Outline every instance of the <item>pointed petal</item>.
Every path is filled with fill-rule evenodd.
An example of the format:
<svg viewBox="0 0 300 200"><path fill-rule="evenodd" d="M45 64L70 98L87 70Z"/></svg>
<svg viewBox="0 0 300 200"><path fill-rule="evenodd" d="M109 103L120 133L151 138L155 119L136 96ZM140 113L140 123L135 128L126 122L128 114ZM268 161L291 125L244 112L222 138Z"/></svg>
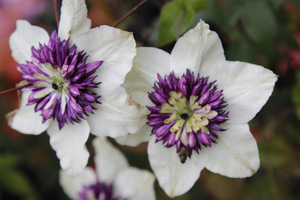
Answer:
<svg viewBox="0 0 300 200"><path fill-rule="evenodd" d="M203 76L206 76L205 72L209 70L217 63L225 60L223 48L220 40L218 36L215 32L209 30L209 25L204 22L205 21L200 20L196 27L190 30L181 37L179 39L176 43L171 53L171 70L180 75L186 72L187 68L195 73L199 73Z"/></svg>
<svg viewBox="0 0 300 200"><path fill-rule="evenodd" d="M201 171L204 167L203 163L198 161L194 156L195 152L192 156L191 159L187 159L184 164L181 163L179 158L176 152L176 147L167 148L163 146L161 142L155 144L155 137L152 137L148 145L148 152L150 164L158 180L160 187L165 191L168 196L173 197L183 194L189 190L194 184L199 177Z"/></svg>
<svg viewBox="0 0 300 200"><path fill-rule="evenodd" d="M24 65L27 61L31 61L31 54L32 56L31 49L33 47L37 48L39 47L39 43L43 44L48 43L49 39L49 36L47 32L43 29L39 27L31 25L30 23L24 20L18 20L16 23L16 29L12 34L10 37L9 42L10 47L12 51L12 55L15 60L19 63Z"/></svg>
<svg viewBox="0 0 300 200"><path fill-rule="evenodd" d="M218 89L223 89L224 98L228 105L226 109L229 113L229 122L234 123L246 123L251 120L267 101L272 93L277 77L273 72L261 66L256 65L243 62L235 62L225 61L227 62L220 63L216 69L215 73L210 76L213 80L217 80Z"/></svg>
<svg viewBox="0 0 300 200"><path fill-rule="evenodd" d="M153 90L154 82L158 79L157 75L158 73L163 77L171 72L169 67L170 63L170 55L166 52L162 50L155 48L145 47L137 48L137 55L134 59L133 63L133 67L126 77L125 81L124 86L132 96L134 100L144 106L147 105L152 105L152 104L148 97L148 92L151 92Z"/></svg>
<svg viewBox="0 0 300 200"><path fill-rule="evenodd" d="M66 194L72 199L77 199L78 197L78 193L82 191L83 187L84 186L88 186L97 182L97 180L95 172L90 167L86 167L82 172L74 176L69 175L69 174L62 170L60 170L59 175L59 182L63 189Z"/></svg>
<svg viewBox="0 0 300 200"><path fill-rule="evenodd" d="M35 105L27 106L28 100L29 94L30 96L31 91L27 91L29 92L22 92L20 105L19 109L16 110L12 112L7 115L8 122L11 128L16 130L24 134L31 134L36 135L40 134L46 130L52 120L48 120L44 123L42 123L43 119L40 111L36 112L34 110Z"/></svg>
<svg viewBox="0 0 300 200"><path fill-rule="evenodd" d="M176 73L181 74L188 68L202 76L209 76L209 81L213 81L217 80L218 89L224 89L223 93L228 104L229 118L230 122L235 123L246 123L251 120L266 102L272 93L274 85L277 79L276 75L269 70L259 66L241 62L234 62L226 61L224 55L222 46L220 40L215 32L209 30L209 26L202 21L200 21L196 27L188 32L178 40L171 54L171 67Z"/></svg>
<svg viewBox="0 0 300 200"><path fill-rule="evenodd" d="M84 169L87 164L89 154L85 146L85 144L88 138L90 129L89 128L87 121L83 120L79 123L67 124L60 130L59 130L57 121L52 122L47 131L50 138L50 143L52 147L56 152L57 156L60 160L60 164L62 169L66 171L68 174L73 175L80 173Z"/></svg>
<svg viewBox="0 0 300 200"><path fill-rule="evenodd" d="M252 175L256 172L259 167L260 162L259 157L257 144L249 129L248 124L236 125L226 123L221 127L226 129L226 131L220 132L218 135L217 143L215 144L213 143L211 147L203 148L202 149L199 155L199 160L205 160L205 165L207 169L215 173L216 173L233 178L242 178L247 177Z"/></svg>
<svg viewBox="0 0 300 200"><path fill-rule="evenodd" d="M63 0L62 3L60 21L58 31L58 35L61 39L62 40L66 40L72 36L76 36L81 35L86 33L90 30L91 26L91 20L87 18L87 8L84 0ZM71 41L72 45L75 42L72 42L72 38L71 37Z"/></svg>
<svg viewBox="0 0 300 200"><path fill-rule="evenodd" d="M143 142L148 142L150 139L151 130L152 128L148 125L146 124L140 128L136 133L132 134L130 134L123 136L115 138L115 139L119 144L123 145L132 146L136 146Z"/></svg>
<svg viewBox="0 0 300 200"><path fill-rule="evenodd" d="M120 196L120 197L132 200L156 200L155 196L154 185L155 178L153 174L146 170L142 170L135 168L131 167L120 172L116 178L115 182L114 183L116 194L116 196Z"/></svg>
<svg viewBox="0 0 300 200"><path fill-rule="evenodd" d="M110 92L110 90L119 86L123 83L126 75L132 67L132 63L133 59L136 54L136 45L132 33L124 31L114 28L107 26L102 26L92 29L86 34L81 37L76 38L76 44L79 50L85 50L89 56L87 62L103 61L103 63L99 69L95 73L99 76L96 78L96 82L101 82L100 86L102 93L101 95L104 95L103 92Z"/></svg>
<svg viewBox="0 0 300 200"><path fill-rule="evenodd" d="M98 109L94 111L94 114L89 116L88 121L90 125L92 133L98 136L102 136L119 137L127 134L128 133L134 133L138 131L145 123L147 119L148 111L146 108L142 107L132 100L130 95L126 92L124 88L119 87L118 90L112 91L111 93L101 97L101 104L98 104Z"/></svg>
<svg viewBox="0 0 300 200"><path fill-rule="evenodd" d="M95 150L96 154L95 156L95 160L97 172L101 181L108 184L112 184L115 179L117 175L120 171L129 167L129 165L124 155L115 147L104 137L96 137L93 141L93 146Z"/></svg>

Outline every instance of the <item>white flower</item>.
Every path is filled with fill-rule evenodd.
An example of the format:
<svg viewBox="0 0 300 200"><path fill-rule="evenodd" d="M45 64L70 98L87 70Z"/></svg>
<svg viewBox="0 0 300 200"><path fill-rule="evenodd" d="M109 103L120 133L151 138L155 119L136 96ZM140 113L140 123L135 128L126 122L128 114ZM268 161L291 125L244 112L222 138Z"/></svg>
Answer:
<svg viewBox="0 0 300 200"><path fill-rule="evenodd" d="M136 103L132 101L129 95L122 86L126 75L132 66L132 60L136 54L135 43L132 33L113 28L105 25L91 29L91 21L87 17L87 8L84 0L63 0L61 10L61 17L57 35L55 30L50 37L44 29L31 25L26 21L18 20L16 30L11 36L9 41L13 57L19 64L18 68L29 85L22 90L20 108L9 115L9 123L12 128L22 133L37 135L47 130L52 148L56 151L62 168L70 173L75 174L83 170L87 163L89 155L85 145L90 132L98 136L105 136L116 137L135 132L145 123L144 116L147 110L139 107Z"/></svg>
<svg viewBox="0 0 300 200"><path fill-rule="evenodd" d="M170 54L156 48L138 48L133 68L126 77L124 86L132 95L133 99L143 106L147 106L151 112L148 116L148 123L135 134L118 138L117 141L122 144L135 145L142 141L150 140L148 147L149 161L160 185L170 197L178 196L188 191L200 176L201 171L205 168L215 173L234 178L241 178L250 176L256 172L260 164L257 144L249 129L248 123L264 105L272 93L277 77L272 71L257 65L241 62L226 61L220 39L216 33L209 30L209 26L201 20L195 28L191 29L178 40Z"/></svg>
<svg viewBox="0 0 300 200"><path fill-rule="evenodd" d="M142 170L132 167L130 167L124 155L116 148L108 142L106 138L102 137L98 137L94 139L93 144L96 154L95 156L96 172L91 168L87 167L80 173L74 176L71 176L63 171L60 171L60 183L67 195L72 199L84 200L89 199L105 199L124 200L122 199L131 200L155 200L154 183L155 179L154 175L146 170ZM97 195L102 196L101 197L96 198Z"/></svg>

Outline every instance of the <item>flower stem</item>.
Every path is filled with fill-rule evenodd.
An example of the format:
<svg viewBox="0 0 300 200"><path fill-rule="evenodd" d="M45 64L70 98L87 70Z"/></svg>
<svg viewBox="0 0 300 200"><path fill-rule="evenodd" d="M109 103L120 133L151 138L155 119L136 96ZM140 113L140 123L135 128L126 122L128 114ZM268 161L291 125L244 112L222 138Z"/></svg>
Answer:
<svg viewBox="0 0 300 200"><path fill-rule="evenodd" d="M149 0L144 0L141 2L132 9L125 15L114 24L113 27L115 27L121 23L123 21L130 15L145 3Z"/></svg>
<svg viewBox="0 0 300 200"><path fill-rule="evenodd" d="M30 84L25 84L27 85L22 85L17 87L8 89L0 92L0 95L4 94L17 90L21 89L29 85Z"/></svg>
<svg viewBox="0 0 300 200"><path fill-rule="evenodd" d="M57 0L53 0L54 9L55 13L55 15L57 26L59 26L59 16L58 9Z"/></svg>

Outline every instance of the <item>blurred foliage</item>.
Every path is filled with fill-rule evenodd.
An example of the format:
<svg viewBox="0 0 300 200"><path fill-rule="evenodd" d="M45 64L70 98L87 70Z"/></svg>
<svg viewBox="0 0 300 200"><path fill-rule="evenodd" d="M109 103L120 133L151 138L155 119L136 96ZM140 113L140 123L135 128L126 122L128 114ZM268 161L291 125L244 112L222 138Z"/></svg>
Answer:
<svg viewBox="0 0 300 200"><path fill-rule="evenodd" d="M212 30L217 32L222 41L227 59L232 60L244 61L261 65L272 70L280 76L271 98L250 124L251 130L258 143L261 161L261 166L257 173L251 177L244 179L232 179L211 173L206 170L202 172L198 181L188 193L173 199L178 200L218 199L265 199L300 199L300 106L300 0L150 0L127 19L117 27L133 32L139 46L159 46L167 51L171 50L177 38L197 23L201 18L209 24ZM57 200L68 199L58 184L59 161L49 144L49 138L46 133L39 136L31 136L23 135L12 130L8 126L4 116L18 106L18 101L16 93L1 95L0 102L0 120L2 128L0 134L0 199L10 200L29 199ZM49 32L57 27L55 21L52 1L34 0L15 1L12 7L8 7L1 1L0 5L1 23L2 27L0 43L0 91L12 87L20 80L20 74L16 70L16 64L11 57L8 43L8 39L15 27L15 19L20 18L28 20L32 23L46 28ZM137 4L141 0L87 0L90 16L94 27L103 24L111 25ZM143 144L136 148L120 147L126 154L131 164L138 167L150 169L146 154L146 145ZM165 200L169 199L156 182L157 200ZM31 6L26 9L29 13L22 13L24 5ZM90 148L91 137L88 145Z"/></svg>
<svg viewBox="0 0 300 200"><path fill-rule="evenodd" d="M171 43L183 33L187 31L191 26L195 19L196 13L204 9L205 8L206 0L173 0L173 1L166 3L161 10L159 27L158 36L158 44L161 46Z"/></svg>
<svg viewBox="0 0 300 200"><path fill-rule="evenodd" d="M17 169L16 170L16 166L19 161L19 159L14 155L0 155L0 185L2 189L12 194L13 194L20 199L29 200L33 200L37 199L35 195L35 192L32 186L32 185L24 175L24 174Z"/></svg>

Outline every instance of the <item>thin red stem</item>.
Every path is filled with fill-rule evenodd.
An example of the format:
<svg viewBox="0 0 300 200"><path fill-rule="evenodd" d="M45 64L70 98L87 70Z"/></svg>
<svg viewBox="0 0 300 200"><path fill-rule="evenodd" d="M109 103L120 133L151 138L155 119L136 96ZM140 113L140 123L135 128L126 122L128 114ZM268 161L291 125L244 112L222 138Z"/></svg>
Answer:
<svg viewBox="0 0 300 200"><path fill-rule="evenodd" d="M27 85L24 85L13 88L8 89L0 92L0 95L4 94L17 90L21 89L29 85L30 84L25 84Z"/></svg>
<svg viewBox="0 0 300 200"><path fill-rule="evenodd" d="M184 12L184 10L181 10L178 22L177 29L177 35L176 39L178 40L180 36L180 32L181 24Z"/></svg>
<svg viewBox="0 0 300 200"><path fill-rule="evenodd" d="M55 15L57 26L59 26L59 14L58 9L57 0L53 0L54 8Z"/></svg>
<svg viewBox="0 0 300 200"><path fill-rule="evenodd" d="M114 24L113 27L115 27L121 23L123 21L130 15L145 3L149 0L144 0L141 2L132 9L125 15Z"/></svg>

